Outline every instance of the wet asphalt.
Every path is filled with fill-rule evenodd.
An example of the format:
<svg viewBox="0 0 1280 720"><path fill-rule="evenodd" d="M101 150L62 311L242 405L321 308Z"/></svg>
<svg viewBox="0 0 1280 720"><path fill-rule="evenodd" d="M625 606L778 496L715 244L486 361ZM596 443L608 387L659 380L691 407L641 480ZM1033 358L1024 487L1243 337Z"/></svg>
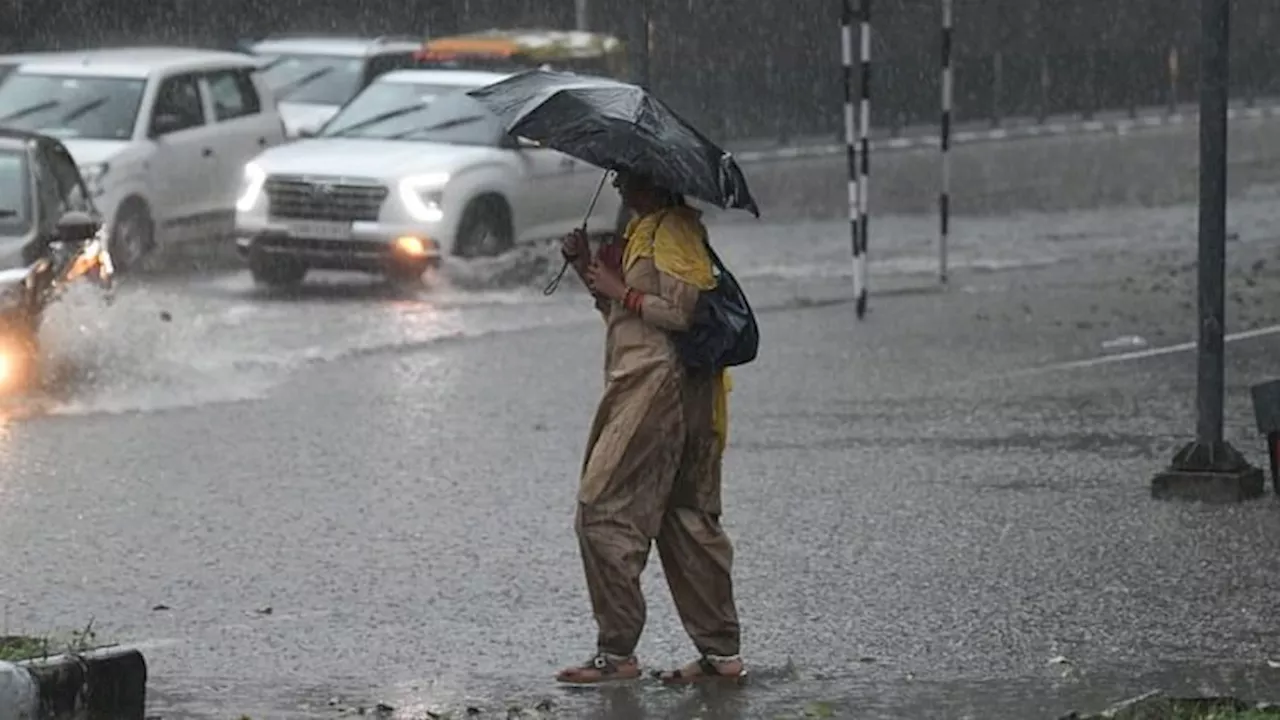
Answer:
<svg viewBox="0 0 1280 720"><path fill-rule="evenodd" d="M716 225L716 236L759 310L764 345L758 362L735 373L726 479L726 523L737 547L737 587L753 679L746 689L671 690L648 684L574 692L553 686L555 669L588 656L594 638L571 527L575 475L600 382L602 327L571 282L548 300L537 287L552 269L546 251L453 270L427 290L404 294L358 278L320 278L298 297L258 292L240 272L141 278L106 308L83 292L55 311L46 332L50 386L14 406L0 432L0 586L6 632L56 632L93 622L100 639L142 646L151 666L151 713L163 718L332 718L384 703L405 719L433 713L614 718L938 717L1047 718L1152 689L1280 699L1275 596L1280 587L1275 497L1226 508L1152 502L1148 483L1194 431L1194 356L1186 351L1064 368L1057 364L1194 339L1194 208L1179 206L969 218L957 223L951 288L937 293L932 276L932 218L878 217L872 312L859 323L848 303L847 241L840 221ZM1280 324L1279 190L1258 186L1232 203L1228 331ZM1266 462L1252 425L1247 386L1280 375L1280 332L1228 344L1228 437L1256 463ZM646 665L662 667L692 659L655 562L646 576L651 621L638 652Z"/></svg>

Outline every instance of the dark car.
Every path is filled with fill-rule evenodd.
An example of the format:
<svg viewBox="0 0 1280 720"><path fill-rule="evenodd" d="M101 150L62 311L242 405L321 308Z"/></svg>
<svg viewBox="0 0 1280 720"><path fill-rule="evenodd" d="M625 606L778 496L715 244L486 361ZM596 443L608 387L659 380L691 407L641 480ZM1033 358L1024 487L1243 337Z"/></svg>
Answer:
<svg viewBox="0 0 1280 720"><path fill-rule="evenodd" d="M102 223L77 167L66 147L55 138L29 132L0 127L0 394L27 385L35 375L39 328L45 307L56 298L62 286L96 268L100 279L110 282L110 263L99 239Z"/></svg>
<svg viewBox="0 0 1280 720"><path fill-rule="evenodd" d="M96 220L100 218L76 164L63 144L55 138L31 132L0 127L0 272L28 266L39 258L48 244L59 238L60 221L70 212L85 213Z"/></svg>

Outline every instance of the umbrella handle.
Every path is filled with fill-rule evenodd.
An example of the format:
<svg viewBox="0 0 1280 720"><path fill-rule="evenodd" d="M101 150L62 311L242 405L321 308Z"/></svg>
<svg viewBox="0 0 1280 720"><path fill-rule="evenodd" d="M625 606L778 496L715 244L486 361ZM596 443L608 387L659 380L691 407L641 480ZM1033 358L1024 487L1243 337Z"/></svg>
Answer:
<svg viewBox="0 0 1280 720"><path fill-rule="evenodd" d="M589 204L580 229L585 234L587 229L588 223L600 196L603 190L604 185L608 177L609 171L605 171L602 176ZM544 296L550 296L558 289L559 285L567 271L571 261L565 260L560 269L544 289L543 292Z"/></svg>

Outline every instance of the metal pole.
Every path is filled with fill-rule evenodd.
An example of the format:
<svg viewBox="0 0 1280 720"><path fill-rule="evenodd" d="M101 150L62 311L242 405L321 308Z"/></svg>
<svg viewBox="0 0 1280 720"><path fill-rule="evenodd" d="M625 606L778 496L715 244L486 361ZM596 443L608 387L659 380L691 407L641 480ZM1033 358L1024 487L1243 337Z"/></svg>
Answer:
<svg viewBox="0 0 1280 720"><path fill-rule="evenodd" d="M588 0L575 0L575 26L578 31L586 31L589 29Z"/></svg>
<svg viewBox="0 0 1280 720"><path fill-rule="evenodd" d="M841 36L844 100L843 115L846 146L848 207L853 265L854 298L862 297L862 277L860 271L862 260L859 233L859 182L856 144L857 140L855 113L854 64L854 39L853 24L855 20L855 0L842 0Z"/></svg>
<svg viewBox="0 0 1280 720"><path fill-rule="evenodd" d="M1197 439L1177 452L1169 468L1152 479L1152 498L1228 502L1237 502L1262 496L1265 491L1265 474L1224 440L1224 367L1226 199L1229 81L1229 0L1201 0L1200 137L1198 256L1199 333L1197 367Z"/></svg>
<svg viewBox="0 0 1280 720"><path fill-rule="evenodd" d="M1199 340L1198 344L1197 439L1202 445L1217 446L1223 441L1224 385L1225 262L1229 80L1229 0L1201 0L1202 37L1200 95L1200 155L1198 240L1199 244Z"/></svg>
<svg viewBox="0 0 1280 720"><path fill-rule="evenodd" d="M1037 121L1042 125L1047 121L1050 105L1050 67L1049 58L1050 50L1045 7L1046 0L1035 0L1032 7L1034 32L1039 69L1038 76Z"/></svg>
<svg viewBox="0 0 1280 720"><path fill-rule="evenodd" d="M939 280L942 285L948 284L948 248L950 224L950 185L951 177L950 156L953 89L952 54L953 0L942 0L941 61L941 109L940 132L941 185L939 197L939 207L940 221L938 247L939 269Z"/></svg>
<svg viewBox="0 0 1280 720"><path fill-rule="evenodd" d="M861 0L861 44L860 82L858 204L858 241L860 245L855 264L856 312L858 318L862 318L867 311L868 297L867 257L869 226L869 202L870 142L869 138L871 119L870 115L871 61L871 0Z"/></svg>
<svg viewBox="0 0 1280 720"><path fill-rule="evenodd" d="M996 50L992 57L992 91L989 120L991 127L998 128L1002 123L1002 101L1004 89L1004 53L1000 50Z"/></svg>

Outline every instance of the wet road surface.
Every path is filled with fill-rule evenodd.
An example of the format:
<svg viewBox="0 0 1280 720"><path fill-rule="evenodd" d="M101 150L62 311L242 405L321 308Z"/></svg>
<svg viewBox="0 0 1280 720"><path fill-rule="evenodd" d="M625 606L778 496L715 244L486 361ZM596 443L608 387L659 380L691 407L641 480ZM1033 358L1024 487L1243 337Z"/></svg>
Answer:
<svg viewBox="0 0 1280 720"><path fill-rule="evenodd" d="M556 667L587 657L593 637L571 525L575 473L599 385L600 324L572 282L548 299L538 289L552 269L547 252L533 251L452 271L429 290L403 294L358 277L321 277L298 297L256 291L242 272L147 279L125 288L109 309L81 292L50 314L46 336L51 387L16 408L0 430L0 582L8 630L37 633L81 626L92 617L101 638L143 646L151 665L153 713L166 718L325 718L384 701L407 719L435 709L504 717L511 705L565 717L782 717L825 712L862 717L1042 718L1154 688L1280 697L1274 597L1280 589L1274 499L1223 509L1153 503L1147 496L1150 478L1193 431L1194 358L1186 352L1065 369L1054 364L1109 355L1106 342L1137 334L1137 347L1175 345L1194 338L1194 208L1179 207L958 221L952 289L932 294L932 218L878 218L872 313L858 324L849 305L844 223L718 224L715 237L760 311L764 344L759 362L736 373L726 471L726 523L737 545L737 582L753 684L743 691L630 688L567 693L549 680ZM1229 330L1280 324L1280 247L1276 188L1260 188L1233 204ZM1246 387L1277 374L1280 334L1229 344L1229 437L1261 464ZM646 576L651 622L638 652L648 665L669 666L692 658L655 564Z"/></svg>

